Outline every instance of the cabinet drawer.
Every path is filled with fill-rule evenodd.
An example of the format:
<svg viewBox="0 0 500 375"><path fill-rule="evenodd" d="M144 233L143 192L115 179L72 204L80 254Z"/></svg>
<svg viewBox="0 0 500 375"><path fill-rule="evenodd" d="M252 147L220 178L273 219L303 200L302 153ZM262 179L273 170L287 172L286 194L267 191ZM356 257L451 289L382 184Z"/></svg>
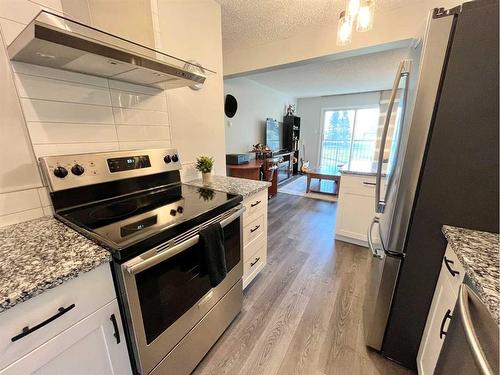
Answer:
<svg viewBox="0 0 500 375"><path fill-rule="evenodd" d="M116 298L109 264L104 264L89 272L81 275L18 305L0 314L0 370L21 357L25 355ZM27 335L13 342L12 338L22 333L24 327L34 328L59 313L59 316ZM59 311L60 307L66 310Z"/></svg>
<svg viewBox="0 0 500 375"><path fill-rule="evenodd" d="M246 261L264 246L267 246L266 232L262 232L261 235L256 238L249 244L243 247L243 261Z"/></svg>
<svg viewBox="0 0 500 375"><path fill-rule="evenodd" d="M340 189L341 192L345 192L353 194L375 197L375 188L376 178L373 176L348 176L344 174L341 178ZM381 195L385 194L385 179L382 179L382 188Z"/></svg>
<svg viewBox="0 0 500 375"><path fill-rule="evenodd" d="M265 226L265 220L264 215L261 215L243 228L243 246L247 246L264 232Z"/></svg>
<svg viewBox="0 0 500 375"><path fill-rule="evenodd" d="M263 191L252 195L253 196L247 197L243 202L243 206L244 204L246 210L243 215L243 225L246 225L257 217L267 212L266 207L267 209L267 189Z"/></svg>
<svg viewBox="0 0 500 375"><path fill-rule="evenodd" d="M442 265L441 272L445 274L453 290L455 296L458 297L459 288L463 281L465 275L465 271L463 267L455 253L449 245L448 245L445 252Z"/></svg>
<svg viewBox="0 0 500 375"><path fill-rule="evenodd" d="M262 247L244 263L244 270L243 277L246 283L248 283L247 279L251 276L256 276L252 273L258 273L266 263L267 259L267 251L266 246Z"/></svg>

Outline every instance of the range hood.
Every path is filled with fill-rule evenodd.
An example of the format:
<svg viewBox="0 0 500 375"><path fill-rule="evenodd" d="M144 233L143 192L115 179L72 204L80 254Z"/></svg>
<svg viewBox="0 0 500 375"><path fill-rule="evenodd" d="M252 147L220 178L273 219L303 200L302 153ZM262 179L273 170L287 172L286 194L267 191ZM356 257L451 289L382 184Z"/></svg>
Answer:
<svg viewBox="0 0 500 375"><path fill-rule="evenodd" d="M41 11L35 18L8 47L8 53L11 60L99 76L139 84L160 87L166 89L187 86L198 86L204 83L207 73L215 73L196 64L182 60L75 21L46 11Z"/></svg>

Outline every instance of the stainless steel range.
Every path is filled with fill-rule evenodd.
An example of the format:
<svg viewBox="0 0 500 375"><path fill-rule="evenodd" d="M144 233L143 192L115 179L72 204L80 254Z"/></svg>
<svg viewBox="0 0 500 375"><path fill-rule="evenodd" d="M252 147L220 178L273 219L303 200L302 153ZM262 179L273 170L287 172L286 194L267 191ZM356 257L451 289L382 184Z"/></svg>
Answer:
<svg viewBox="0 0 500 375"><path fill-rule="evenodd" d="M181 165L175 149L152 149L91 154L44 157L40 161L44 176L49 186L55 211L55 217L108 249L112 254L115 281L135 372L141 374L186 374L191 372L242 308L242 236L241 231L242 197L208 189L192 187L181 183L179 171ZM199 231L217 221L223 229L223 241L227 276L213 288L203 264Z"/></svg>

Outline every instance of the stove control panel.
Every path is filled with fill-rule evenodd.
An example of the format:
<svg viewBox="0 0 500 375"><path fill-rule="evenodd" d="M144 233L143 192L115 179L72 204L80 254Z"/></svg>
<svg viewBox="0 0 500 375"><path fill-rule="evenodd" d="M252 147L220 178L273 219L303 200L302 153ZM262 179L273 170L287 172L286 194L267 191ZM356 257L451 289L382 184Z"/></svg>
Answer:
<svg viewBox="0 0 500 375"><path fill-rule="evenodd" d="M176 149L149 149L147 150L135 150L88 154L66 155L42 157L39 160L44 178L51 191L57 191L89 185L158 173L179 170L181 169L181 163Z"/></svg>

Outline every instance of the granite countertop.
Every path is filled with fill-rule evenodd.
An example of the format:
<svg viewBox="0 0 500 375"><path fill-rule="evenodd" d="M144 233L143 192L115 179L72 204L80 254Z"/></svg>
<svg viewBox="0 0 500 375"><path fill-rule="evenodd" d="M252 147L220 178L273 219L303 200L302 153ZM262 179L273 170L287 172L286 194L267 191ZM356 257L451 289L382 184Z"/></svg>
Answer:
<svg viewBox="0 0 500 375"><path fill-rule="evenodd" d="M111 254L104 249L52 217L33 220L0 228L0 313L12 307L62 283L111 260Z"/></svg>
<svg viewBox="0 0 500 375"><path fill-rule="evenodd" d="M340 168L340 172L343 174L359 175L366 176L375 176L377 171L377 162L352 162L345 165ZM386 176L387 163L383 163L382 168L382 176Z"/></svg>
<svg viewBox="0 0 500 375"><path fill-rule="evenodd" d="M500 274L499 269L499 234L478 231L450 226L445 226L441 229L449 244L457 256L482 300L488 308L499 325L500 323L499 297L500 291L499 278Z"/></svg>
<svg viewBox="0 0 500 375"><path fill-rule="evenodd" d="M200 187L206 187L232 194L240 194L245 198L260 191L267 189L272 183L265 181L260 181L231 177L212 175L212 182L204 186L201 178L186 182L185 184Z"/></svg>

